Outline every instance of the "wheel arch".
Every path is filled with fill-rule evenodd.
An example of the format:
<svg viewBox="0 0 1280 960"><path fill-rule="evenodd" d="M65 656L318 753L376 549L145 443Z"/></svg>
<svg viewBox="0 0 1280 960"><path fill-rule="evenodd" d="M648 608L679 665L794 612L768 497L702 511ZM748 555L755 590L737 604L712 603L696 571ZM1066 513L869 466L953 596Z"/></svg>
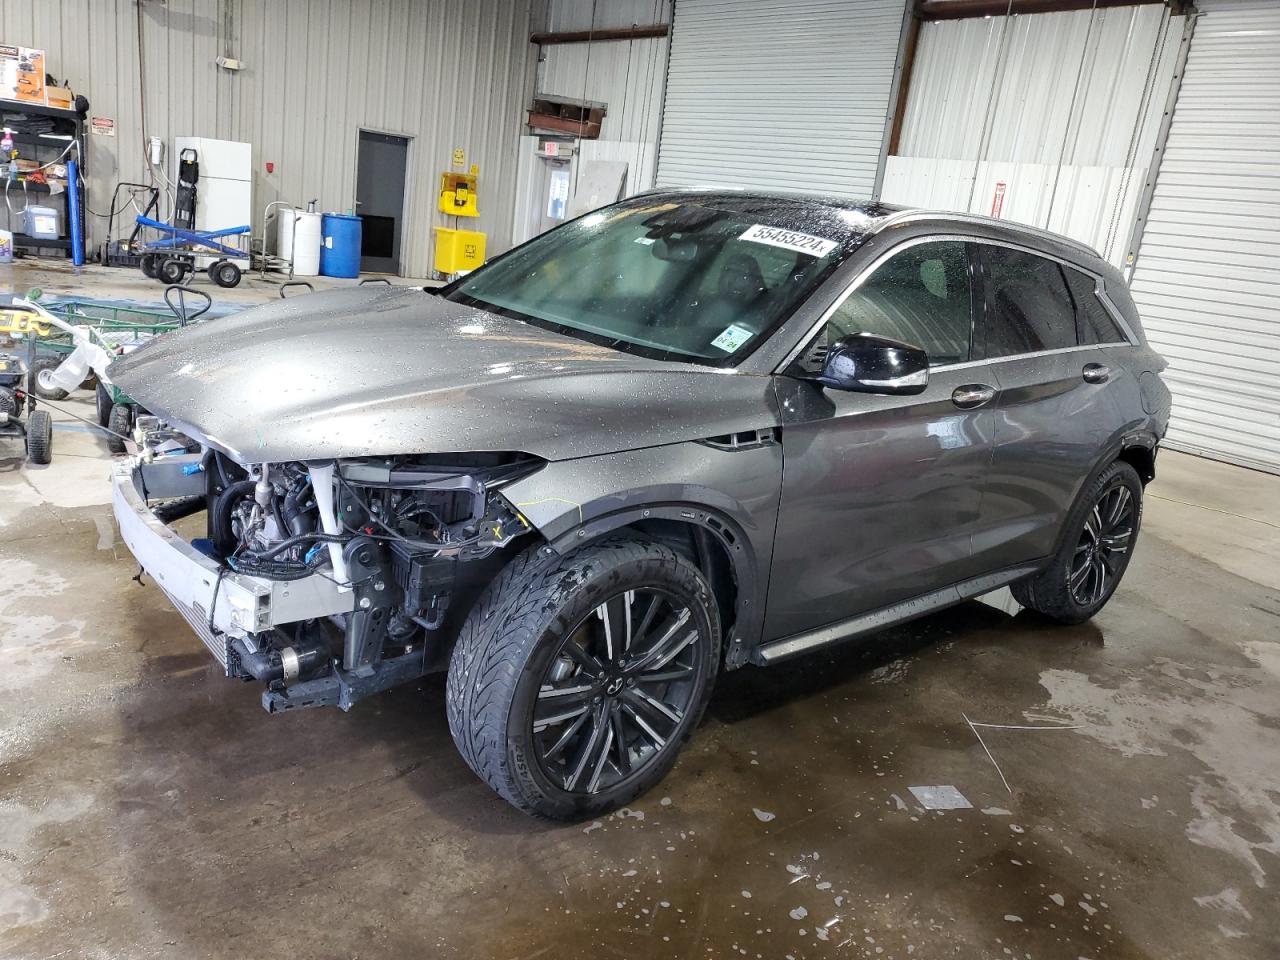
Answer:
<svg viewBox="0 0 1280 960"><path fill-rule="evenodd" d="M763 623L763 597L755 550L744 529L725 512L698 502L664 502L633 505L594 513L590 504L581 506L581 520L546 541L550 547L563 555L606 537L631 533L663 543L696 564L712 586L721 617L724 668L731 669L746 663L750 652L758 642Z"/></svg>

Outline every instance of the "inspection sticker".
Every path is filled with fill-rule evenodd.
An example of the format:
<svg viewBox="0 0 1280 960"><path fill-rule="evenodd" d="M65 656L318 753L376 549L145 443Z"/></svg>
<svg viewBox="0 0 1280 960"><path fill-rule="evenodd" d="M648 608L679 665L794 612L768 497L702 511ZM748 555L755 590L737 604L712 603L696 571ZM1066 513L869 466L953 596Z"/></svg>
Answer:
<svg viewBox="0 0 1280 960"><path fill-rule="evenodd" d="M711 342L711 345L728 353L736 352L742 346L753 336L752 332L742 327L731 324Z"/></svg>
<svg viewBox="0 0 1280 960"><path fill-rule="evenodd" d="M738 239L759 243L807 254L819 258L824 257L838 246L838 242L802 233L758 224L746 230Z"/></svg>

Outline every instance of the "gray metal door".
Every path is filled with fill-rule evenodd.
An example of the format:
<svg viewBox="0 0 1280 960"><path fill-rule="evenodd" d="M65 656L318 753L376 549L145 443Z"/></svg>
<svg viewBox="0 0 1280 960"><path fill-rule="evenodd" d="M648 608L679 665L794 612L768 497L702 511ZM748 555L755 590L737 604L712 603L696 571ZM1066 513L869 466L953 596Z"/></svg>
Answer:
<svg viewBox="0 0 1280 960"><path fill-rule="evenodd" d="M361 270L399 274L405 203L406 170L409 138L360 130L359 139L356 198L358 215L362 218Z"/></svg>
<svg viewBox="0 0 1280 960"><path fill-rule="evenodd" d="M681 0L675 5L656 183L663 185L721 185L817 191L862 198L875 195L904 14L904 0Z"/></svg>
<svg viewBox="0 0 1280 960"><path fill-rule="evenodd" d="M1199 0L1197 21L1130 287L1151 343L1170 363L1163 375L1174 398L1166 444L1173 447L1280 474L1280 126L1280 3L1270 0Z"/></svg>
<svg viewBox="0 0 1280 960"><path fill-rule="evenodd" d="M774 639L831 623L915 597L974 576L971 540L991 452L994 418L989 406L964 411L953 402L953 391L986 375L982 368L961 368L932 374L927 391L916 396L892 397L847 393L788 378L778 378L785 468L766 616L766 639Z"/></svg>

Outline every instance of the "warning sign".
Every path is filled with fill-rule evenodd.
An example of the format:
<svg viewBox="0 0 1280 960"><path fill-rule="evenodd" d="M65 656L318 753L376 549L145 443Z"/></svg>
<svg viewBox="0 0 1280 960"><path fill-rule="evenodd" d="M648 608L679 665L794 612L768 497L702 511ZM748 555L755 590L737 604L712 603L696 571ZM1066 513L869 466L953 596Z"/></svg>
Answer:
<svg viewBox="0 0 1280 960"><path fill-rule="evenodd" d="M991 210L991 216L997 218L1001 218L1006 189L1006 182L1002 181L998 181L995 185Z"/></svg>
<svg viewBox="0 0 1280 960"><path fill-rule="evenodd" d="M116 135L115 121L111 118L92 117L90 121L90 129L93 134L104 136L113 137Z"/></svg>

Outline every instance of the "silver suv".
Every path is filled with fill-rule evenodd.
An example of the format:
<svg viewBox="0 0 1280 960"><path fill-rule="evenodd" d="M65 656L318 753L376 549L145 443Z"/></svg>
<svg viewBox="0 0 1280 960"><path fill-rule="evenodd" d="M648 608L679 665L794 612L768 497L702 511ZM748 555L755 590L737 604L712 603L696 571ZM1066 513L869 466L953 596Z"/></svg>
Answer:
<svg viewBox="0 0 1280 960"><path fill-rule="evenodd" d="M448 670L447 718L461 753L477 774L519 809L554 818L583 818L625 804L663 778L701 717L719 671L772 663L1010 585L1019 602L1058 622L1081 622L1103 607L1122 578L1139 530L1142 496L1169 413L1169 397L1121 276L1088 247L1011 223L841 200L738 192L658 191L602 209L540 236L441 290L366 287L296 298L167 335L110 367L113 380L151 413L138 421L139 455L118 465L113 500L125 541L231 676L259 679L268 712L355 702L431 671ZM205 535L188 541L168 524L193 511L206 515Z"/></svg>

